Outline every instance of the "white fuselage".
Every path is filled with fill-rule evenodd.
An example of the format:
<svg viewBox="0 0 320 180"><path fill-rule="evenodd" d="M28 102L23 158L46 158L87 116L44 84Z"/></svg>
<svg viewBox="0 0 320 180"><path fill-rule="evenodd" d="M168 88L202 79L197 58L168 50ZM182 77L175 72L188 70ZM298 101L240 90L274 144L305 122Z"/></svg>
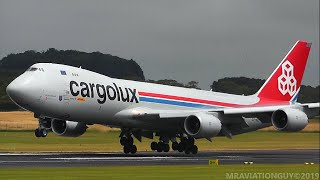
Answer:
<svg viewBox="0 0 320 180"><path fill-rule="evenodd" d="M17 85L24 97L19 97L19 92L9 96L18 96L15 98L16 103L28 110L48 117L88 123L88 124L95 123L116 126L131 126L129 121L120 119L115 117L117 113L128 108L142 107L166 110L170 110L215 109L253 106L259 102L259 98L255 96L247 96L233 95L208 91L169 86L149 83L117 79L108 77L88 70L64 65L47 63L41 63L33 65L28 69L35 68L39 70L33 71L28 70L11 83Z"/></svg>

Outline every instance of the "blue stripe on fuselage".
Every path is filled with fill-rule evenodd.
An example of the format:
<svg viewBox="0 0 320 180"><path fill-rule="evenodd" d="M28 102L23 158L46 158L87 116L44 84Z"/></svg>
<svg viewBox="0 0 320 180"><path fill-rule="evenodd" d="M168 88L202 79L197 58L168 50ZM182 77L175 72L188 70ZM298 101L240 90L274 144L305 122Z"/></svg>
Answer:
<svg viewBox="0 0 320 180"><path fill-rule="evenodd" d="M198 104L194 103L190 103L186 102L176 101L170 100L160 99L145 97L140 97L140 101L147 102L157 103L161 104L165 104L181 106L197 108L219 108L215 106L214 106Z"/></svg>
<svg viewBox="0 0 320 180"><path fill-rule="evenodd" d="M298 97L298 93L296 93L296 94L292 99L290 102L290 104L295 104L297 101Z"/></svg>

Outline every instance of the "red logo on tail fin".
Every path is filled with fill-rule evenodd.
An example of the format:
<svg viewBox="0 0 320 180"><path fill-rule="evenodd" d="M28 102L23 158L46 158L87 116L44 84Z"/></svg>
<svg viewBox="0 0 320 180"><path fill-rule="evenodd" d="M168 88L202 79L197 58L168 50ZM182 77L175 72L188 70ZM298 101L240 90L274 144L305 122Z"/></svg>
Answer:
<svg viewBox="0 0 320 180"><path fill-rule="evenodd" d="M296 93L297 89L297 82L295 77L294 76L294 67L287 59L282 65L282 72L281 76L278 77L278 88L280 92L284 95L288 93L291 97L292 96Z"/></svg>
<svg viewBox="0 0 320 180"><path fill-rule="evenodd" d="M299 90L304 72L310 50L311 44L304 41L297 41L296 43L282 61L257 93L257 96L261 98L279 101L291 101L296 94Z"/></svg>

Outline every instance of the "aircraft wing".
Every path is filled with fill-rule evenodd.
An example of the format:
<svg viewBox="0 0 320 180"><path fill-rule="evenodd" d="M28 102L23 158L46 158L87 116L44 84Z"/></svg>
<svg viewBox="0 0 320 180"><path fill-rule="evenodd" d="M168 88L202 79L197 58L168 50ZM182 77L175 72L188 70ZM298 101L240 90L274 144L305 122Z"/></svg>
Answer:
<svg viewBox="0 0 320 180"><path fill-rule="evenodd" d="M319 115L319 103L300 104L296 103L295 105L267 106L262 107L238 108L209 109L191 110L167 110L153 109L146 107L140 107L123 110L116 114L116 116L122 119L126 119L131 123L137 124L141 123L145 124L149 124L151 127L168 131L176 131L183 125L184 121L188 116L193 115L197 113L203 113L212 114L220 120L222 124L222 132L226 137L230 138L234 135L252 131L266 127L271 126L271 114L277 110L288 108L294 109L298 109L302 111L310 118Z"/></svg>
<svg viewBox="0 0 320 180"><path fill-rule="evenodd" d="M115 115L119 117L131 118L137 120L144 120L149 121L161 119L171 119L169 120L176 119L185 118L192 114L201 112L205 113L214 114L219 114L220 116L227 115L233 116L237 116L241 117L245 115L252 114L258 115L260 114L271 113L277 110L287 108L291 108L298 109L306 113L309 119L319 114L320 103L315 103L299 104L297 103L293 105L267 106L255 107L233 108L210 109L192 110L167 110L153 109L145 107L141 107L129 109L124 110Z"/></svg>
<svg viewBox="0 0 320 180"><path fill-rule="evenodd" d="M227 115L236 114L251 114L264 113L273 112L279 109L290 108L300 109L301 111L305 112L309 119L310 118L311 118L318 114L319 114L319 109L320 103L309 103L305 104L300 104L290 105L272 106L254 107L236 108L231 108L225 109L223 110L223 114L229 114Z"/></svg>
<svg viewBox="0 0 320 180"><path fill-rule="evenodd" d="M145 107L140 107L136 108L128 109L118 112L115 117L129 118L145 120L152 119L160 119L175 118L179 118L186 117L194 113L201 112L208 112L208 110L189 110L191 111L185 110L169 110L157 109L153 109Z"/></svg>

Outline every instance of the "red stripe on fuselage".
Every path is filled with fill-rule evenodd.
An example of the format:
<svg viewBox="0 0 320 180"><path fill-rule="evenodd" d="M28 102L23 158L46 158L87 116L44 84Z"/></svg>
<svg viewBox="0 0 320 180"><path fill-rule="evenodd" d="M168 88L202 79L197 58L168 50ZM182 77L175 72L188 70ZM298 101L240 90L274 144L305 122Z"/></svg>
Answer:
<svg viewBox="0 0 320 180"><path fill-rule="evenodd" d="M139 92L139 95L144 96L157 98L161 98L166 99L183 101L190 102L206 104L211 105L227 107L247 107L262 106L281 105L286 105L290 104L290 102L280 101L276 101L268 99L260 98L259 102L256 103L251 105L247 105L228 103L215 101L199 99L194 98L184 97L172 95L168 95L155 93L143 92Z"/></svg>
<svg viewBox="0 0 320 180"><path fill-rule="evenodd" d="M139 92L139 95L144 96L159 98L161 98L173 100L187 101L188 102L200 103L212 105L228 107L238 107L242 105L240 105L235 104L220 102L208 100L197 99L193 98L183 97L171 95L167 95L154 93L144 92Z"/></svg>

